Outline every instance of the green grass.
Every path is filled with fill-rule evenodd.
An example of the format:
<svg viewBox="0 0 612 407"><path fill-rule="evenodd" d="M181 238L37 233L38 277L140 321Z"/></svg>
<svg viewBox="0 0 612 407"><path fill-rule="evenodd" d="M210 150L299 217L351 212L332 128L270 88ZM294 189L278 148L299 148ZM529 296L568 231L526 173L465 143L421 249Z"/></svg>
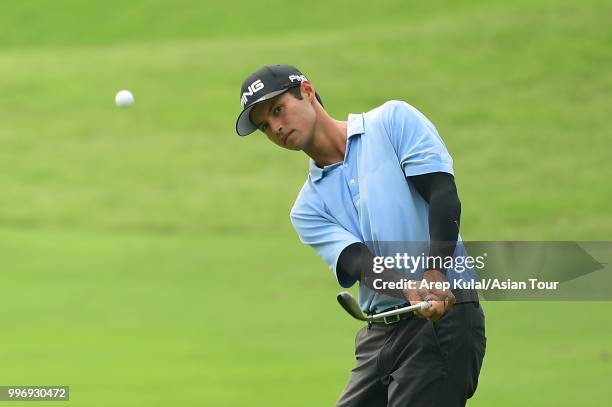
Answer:
<svg viewBox="0 0 612 407"><path fill-rule="evenodd" d="M0 354L5 367L0 374L0 382L8 384L70 384L72 404L92 406L113 404L130 405L204 404L209 405L286 405L307 406L333 403L342 388L352 363L353 333L362 325L348 318L335 304L336 287L330 275L313 260L310 250L279 238L206 237L88 234L70 232L5 229L0 232L4 264L11 265L0 294L5 329ZM535 303L486 302L488 349L475 405L570 405L605 400L609 373L612 330L609 325L609 303ZM283 256L272 256L281 248Z"/></svg>
<svg viewBox="0 0 612 407"><path fill-rule="evenodd" d="M274 148L261 134L241 139L233 132L242 77L263 64L286 61L299 66L315 84L331 114L339 118L374 107L388 99L404 99L432 118L453 155L463 211L462 236L469 240L610 240L612 217L608 183L612 172L609 156L612 54L611 6L603 1L434 2L431 6L397 1L364 2L318 1L295 5L278 1L207 4L195 1L74 2L20 1L4 6L0 18L0 251L2 278L0 317L6 324L2 335L0 384L70 384L72 405L331 405L342 389L353 362L353 335L360 325L347 319L335 303L336 284L326 267L309 248L300 245L289 223L288 212L305 178L308 163L303 155ZM609 396L612 332L609 321L610 303L486 303L488 352L474 406L559 405L603 405ZM117 110L112 99L121 88L133 90L137 102L131 110Z"/></svg>
<svg viewBox="0 0 612 407"><path fill-rule="evenodd" d="M0 220L6 223L103 229L146 229L201 233L270 233L280 229L290 234L286 213L305 175L305 157L273 149L259 134L246 140L231 136L238 107L237 88L245 73L267 61L296 61L319 88L332 113L340 118L350 111L364 111L390 98L407 100L432 117L455 158L461 197L464 203L464 235L480 238L532 238L603 239L611 225L606 194L601 192L601 176L611 173L604 146L611 129L605 115L611 83L612 54L603 52L610 42L601 10L566 4L567 12L554 14L545 4L517 10L498 5L474 7L471 13L435 15L415 23L373 20L367 25L332 31L262 33L241 39L208 37L88 46L77 43L60 47L8 48L0 54L2 68L0 106L0 181L5 187L1 198ZM136 106L129 112L117 111L111 100L119 88L130 88L136 95ZM570 227L580 218L581 228Z"/></svg>

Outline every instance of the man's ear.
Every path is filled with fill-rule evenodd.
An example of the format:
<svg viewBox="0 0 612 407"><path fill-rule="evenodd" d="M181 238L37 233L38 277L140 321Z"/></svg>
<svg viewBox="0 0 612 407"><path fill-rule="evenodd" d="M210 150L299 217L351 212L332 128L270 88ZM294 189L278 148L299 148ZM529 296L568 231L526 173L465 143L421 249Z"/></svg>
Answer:
<svg viewBox="0 0 612 407"><path fill-rule="evenodd" d="M315 98L315 90L311 83L309 81L305 80L301 82L300 86L300 90L303 97L310 102L313 102Z"/></svg>

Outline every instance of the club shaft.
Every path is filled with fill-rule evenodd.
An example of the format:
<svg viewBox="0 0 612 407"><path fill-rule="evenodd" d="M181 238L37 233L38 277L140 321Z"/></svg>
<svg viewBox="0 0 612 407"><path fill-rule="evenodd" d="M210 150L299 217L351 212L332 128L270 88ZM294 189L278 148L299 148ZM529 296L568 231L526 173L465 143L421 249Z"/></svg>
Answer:
<svg viewBox="0 0 612 407"><path fill-rule="evenodd" d="M386 317L402 314L416 310L429 308L432 305L426 301L417 304L396 309L377 314L372 315L367 317L368 320L375 320L380 319Z"/></svg>

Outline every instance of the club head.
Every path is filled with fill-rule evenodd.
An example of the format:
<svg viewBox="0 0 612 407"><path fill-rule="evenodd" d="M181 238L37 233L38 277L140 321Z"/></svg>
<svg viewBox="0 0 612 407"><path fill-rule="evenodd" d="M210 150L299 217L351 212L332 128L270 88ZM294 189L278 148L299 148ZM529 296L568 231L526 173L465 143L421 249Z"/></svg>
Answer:
<svg viewBox="0 0 612 407"><path fill-rule="evenodd" d="M361 321L366 321L367 319L363 314L357 302L354 298L349 292L344 291L337 294L337 300L344 310L348 313L354 318Z"/></svg>

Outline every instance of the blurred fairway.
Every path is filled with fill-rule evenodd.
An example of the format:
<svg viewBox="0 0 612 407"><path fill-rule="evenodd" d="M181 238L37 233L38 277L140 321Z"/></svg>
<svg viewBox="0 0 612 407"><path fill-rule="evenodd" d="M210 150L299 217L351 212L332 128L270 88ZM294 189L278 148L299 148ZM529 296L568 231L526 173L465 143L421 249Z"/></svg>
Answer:
<svg viewBox="0 0 612 407"><path fill-rule="evenodd" d="M396 1L363 2L317 1L301 4L273 1L208 4L197 1L25 1L5 3L0 14L0 219L0 320L5 321L0 342L0 385L70 385L72 406L204 405L211 406L314 406L334 404L353 364L354 333L361 325L348 319L335 303L336 283L312 250L299 244L287 214L307 174L307 157L275 148L259 133L242 140L234 132L239 86L244 76L263 64L289 62L301 68L318 89L334 117L367 110L389 99L405 99L434 121L453 156L462 207L462 236L467 240L612 240L611 163L612 4L602 1L438 1L430 5ZM603 406L611 395L612 338L611 303L486 303L488 347L480 386L471 406ZM130 110L118 110L112 101L116 92L124 88L134 91L137 104Z"/></svg>

